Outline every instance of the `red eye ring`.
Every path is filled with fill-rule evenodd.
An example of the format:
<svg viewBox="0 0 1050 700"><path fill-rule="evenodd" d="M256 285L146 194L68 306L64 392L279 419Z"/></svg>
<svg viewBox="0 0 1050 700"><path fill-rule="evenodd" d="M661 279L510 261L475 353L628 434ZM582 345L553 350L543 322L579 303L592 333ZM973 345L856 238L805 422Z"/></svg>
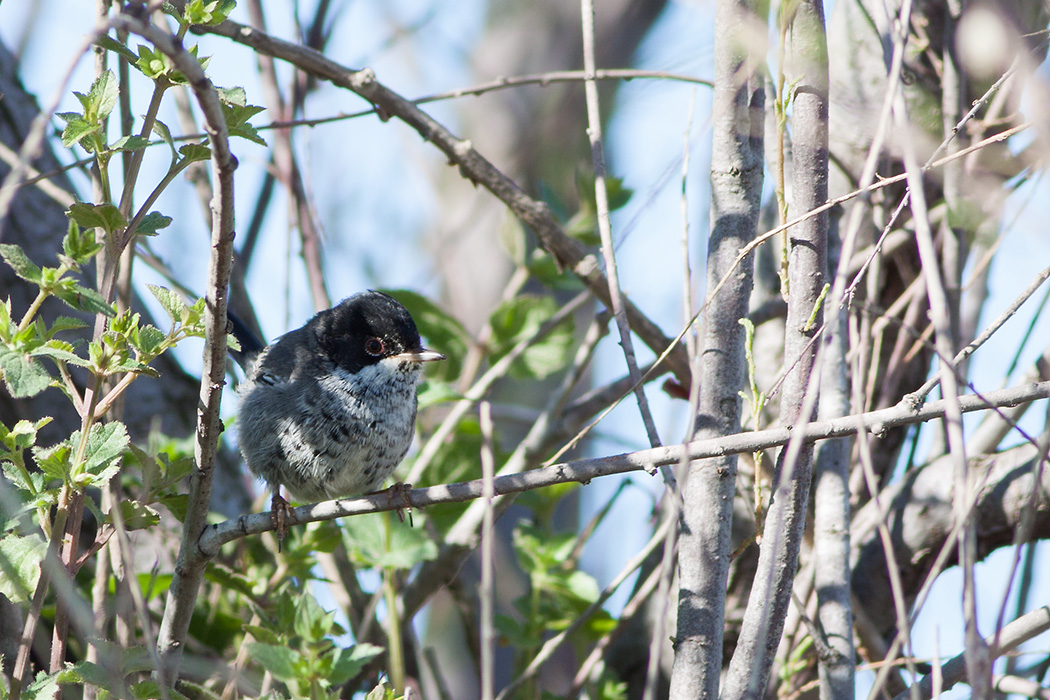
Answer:
<svg viewBox="0 0 1050 700"><path fill-rule="evenodd" d="M376 337L372 337L367 339L364 346L365 352L372 356L381 356L385 351L385 345L381 338Z"/></svg>

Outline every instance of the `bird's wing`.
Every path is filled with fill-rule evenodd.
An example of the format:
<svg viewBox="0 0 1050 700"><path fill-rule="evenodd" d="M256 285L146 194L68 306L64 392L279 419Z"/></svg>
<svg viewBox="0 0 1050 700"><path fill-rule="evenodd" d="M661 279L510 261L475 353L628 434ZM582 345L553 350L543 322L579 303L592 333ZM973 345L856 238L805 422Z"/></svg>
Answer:
<svg viewBox="0 0 1050 700"><path fill-rule="evenodd" d="M257 381L263 380L270 384L297 379L305 373L309 373L311 368L319 361L319 354L315 335L307 325L282 336L269 346L264 349L250 371L250 375Z"/></svg>

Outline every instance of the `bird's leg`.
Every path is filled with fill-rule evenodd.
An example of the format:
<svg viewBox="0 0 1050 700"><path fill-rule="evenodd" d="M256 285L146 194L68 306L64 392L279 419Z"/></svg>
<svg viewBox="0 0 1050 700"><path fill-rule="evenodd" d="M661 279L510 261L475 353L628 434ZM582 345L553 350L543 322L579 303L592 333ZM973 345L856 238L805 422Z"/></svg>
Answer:
<svg viewBox="0 0 1050 700"><path fill-rule="evenodd" d="M410 528L413 526L412 517L412 507L410 496L412 485L401 482L397 482L384 491L378 493L387 493L390 505L396 506L396 512L398 517L401 522L405 522L405 514L407 513Z"/></svg>
<svg viewBox="0 0 1050 700"><path fill-rule="evenodd" d="M280 485L275 485L272 492L271 513L278 545L278 551L281 552L283 541L287 531L287 522L289 507L288 501L281 496L280 491Z"/></svg>

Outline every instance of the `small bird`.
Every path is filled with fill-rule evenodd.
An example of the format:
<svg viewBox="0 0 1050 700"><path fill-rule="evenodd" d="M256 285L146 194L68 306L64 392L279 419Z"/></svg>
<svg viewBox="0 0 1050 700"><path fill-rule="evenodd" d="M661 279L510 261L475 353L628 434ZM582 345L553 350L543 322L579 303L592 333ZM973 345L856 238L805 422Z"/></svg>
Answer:
<svg viewBox="0 0 1050 700"><path fill-rule="evenodd" d="M240 447L249 471L268 482L273 494L273 508L279 540L283 538L287 503L280 494L282 484L297 501L314 502L376 491L404 458L413 437L418 388L424 363L445 359L441 354L423 347L415 324L407 309L391 296L373 290L351 296L334 307L318 313L303 326L284 335L266 347L244 334L242 326L234 322L231 329L241 343L246 376L239 389L238 427Z"/></svg>

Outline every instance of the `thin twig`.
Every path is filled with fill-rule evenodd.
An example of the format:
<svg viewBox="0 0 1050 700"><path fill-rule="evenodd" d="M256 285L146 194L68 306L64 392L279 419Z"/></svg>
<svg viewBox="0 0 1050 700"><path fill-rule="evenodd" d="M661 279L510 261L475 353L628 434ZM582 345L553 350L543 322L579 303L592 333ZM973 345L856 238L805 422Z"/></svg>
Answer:
<svg viewBox="0 0 1050 700"><path fill-rule="evenodd" d="M485 505L482 527L481 554L481 575L478 593L480 604L480 661L481 695L482 700L491 700L494 694L494 657L495 647L494 608L495 597L494 584L494 541L495 533L492 501L494 494L493 482L495 467L491 406L486 400L479 403L479 417L482 440L480 459L482 470L482 501Z"/></svg>
<svg viewBox="0 0 1050 700"><path fill-rule="evenodd" d="M634 391L640 413L651 447L656 447L661 444L657 429L650 410L638 366L620 285L612 235L606 178L601 118L597 85L592 77L595 70L594 4L592 0L581 0L584 71L588 77L584 82L588 120L588 136L590 141L594 179L596 214L611 304L619 335L621 348L634 386ZM662 474L668 486L673 486L673 477L668 469L663 469Z"/></svg>

